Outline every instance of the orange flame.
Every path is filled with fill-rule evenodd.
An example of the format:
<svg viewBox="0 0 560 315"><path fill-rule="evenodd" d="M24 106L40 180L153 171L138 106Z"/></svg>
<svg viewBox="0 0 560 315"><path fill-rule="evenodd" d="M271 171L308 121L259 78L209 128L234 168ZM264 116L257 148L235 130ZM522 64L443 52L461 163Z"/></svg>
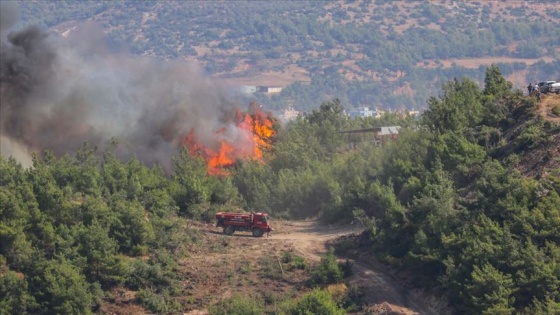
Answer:
<svg viewBox="0 0 560 315"><path fill-rule="evenodd" d="M264 162L263 158L264 152L270 151L271 145L271 140L275 133L272 119L253 105L254 108L253 113L244 113L237 111L235 115L235 127L240 130L243 138L236 140L234 144L226 139L226 129L222 128L216 132L216 139L219 143L218 148L214 150L205 146L198 141L195 130L191 130L187 136L183 139L182 144L189 149L189 153L193 156L199 154L208 164L208 173L212 175L229 175L227 168L233 166L237 160L244 159L252 159Z"/></svg>

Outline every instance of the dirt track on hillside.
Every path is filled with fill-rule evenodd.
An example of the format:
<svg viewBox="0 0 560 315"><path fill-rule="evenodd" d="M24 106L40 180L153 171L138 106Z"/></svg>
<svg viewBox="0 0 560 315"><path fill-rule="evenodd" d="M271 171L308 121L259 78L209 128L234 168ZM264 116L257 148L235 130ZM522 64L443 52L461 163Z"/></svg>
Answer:
<svg viewBox="0 0 560 315"><path fill-rule="evenodd" d="M538 113L546 120L555 123L560 124L560 117L553 113L553 108L560 105L560 96L555 94L551 94L547 95L543 95L542 101L538 104Z"/></svg>
<svg viewBox="0 0 560 315"><path fill-rule="evenodd" d="M348 281L350 285L354 285L361 289L364 296L364 300L371 314L404 314L408 315L417 314L436 314L428 309L410 292L401 285L389 274L381 268L377 270L371 266L353 260L353 274ZM302 255L310 260L319 261L321 256L327 252L327 242L341 236L360 233L364 230L357 225L337 226L321 225L314 221L286 221L277 223L270 239L280 239L288 241Z"/></svg>

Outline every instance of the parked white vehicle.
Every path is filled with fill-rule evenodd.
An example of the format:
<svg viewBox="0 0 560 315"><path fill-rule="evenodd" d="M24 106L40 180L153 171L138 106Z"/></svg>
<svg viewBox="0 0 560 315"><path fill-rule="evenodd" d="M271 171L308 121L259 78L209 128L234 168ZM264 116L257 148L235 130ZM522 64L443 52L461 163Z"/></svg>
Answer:
<svg viewBox="0 0 560 315"><path fill-rule="evenodd" d="M560 94L560 82L553 82L548 84L548 93L553 93Z"/></svg>
<svg viewBox="0 0 560 315"><path fill-rule="evenodd" d="M538 83L539 91L546 94L549 93L556 93L558 94L560 90L560 82L552 81L544 81Z"/></svg>

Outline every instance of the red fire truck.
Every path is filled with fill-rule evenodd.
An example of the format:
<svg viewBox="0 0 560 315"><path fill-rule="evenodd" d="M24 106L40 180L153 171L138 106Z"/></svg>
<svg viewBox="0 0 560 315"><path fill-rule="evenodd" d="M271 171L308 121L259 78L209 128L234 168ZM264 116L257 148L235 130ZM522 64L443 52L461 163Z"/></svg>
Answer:
<svg viewBox="0 0 560 315"><path fill-rule="evenodd" d="M227 235L233 235L235 231L251 231L254 237L262 237L265 231L268 234L272 229L268 222L268 214L259 212L255 213L241 213L219 212L216 213L217 227L223 227L223 233Z"/></svg>

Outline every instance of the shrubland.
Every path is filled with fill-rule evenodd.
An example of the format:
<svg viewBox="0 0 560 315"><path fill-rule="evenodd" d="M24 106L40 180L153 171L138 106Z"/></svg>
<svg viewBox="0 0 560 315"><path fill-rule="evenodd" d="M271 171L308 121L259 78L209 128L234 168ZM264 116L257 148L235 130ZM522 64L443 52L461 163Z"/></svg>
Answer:
<svg viewBox="0 0 560 315"><path fill-rule="evenodd" d="M553 149L559 142L560 128L537 115L535 99L524 97L503 78L498 67L492 66L486 70L483 89L467 78L453 80L444 84L440 96L428 99L427 109L420 119L387 114L381 118L348 118L340 101L333 100L281 127L265 162L241 161L224 177L208 176L204 160L183 150L174 158L172 171L166 171L156 165L149 166L134 158L122 162L116 155L118 139L102 153L86 142L72 155L57 157L48 151L34 157L32 167L25 168L13 158L0 157L0 279L1 313L96 313L101 304L111 300L111 289L117 287L133 290L144 307L155 313L175 313L185 308L178 298L184 293L176 277L178 259L188 259L188 245L198 240L199 232L186 226L185 219L208 220L219 209L249 209L269 212L272 216L298 219L314 217L328 222L360 220L366 225L367 250L386 263L414 275L414 284L446 296L458 313L557 313L560 307L560 159ZM339 314L346 302L335 303L321 286L342 281L345 268L334 262L330 252L316 269L308 267L297 258L282 257L296 269L308 269L316 290L276 306L276 311L292 314L321 312ZM381 146L367 134L343 134L338 131L400 124L399 139ZM546 163L530 176L519 171L522 162L530 154L541 155ZM233 297L235 304L249 312L260 312L264 306Z"/></svg>

